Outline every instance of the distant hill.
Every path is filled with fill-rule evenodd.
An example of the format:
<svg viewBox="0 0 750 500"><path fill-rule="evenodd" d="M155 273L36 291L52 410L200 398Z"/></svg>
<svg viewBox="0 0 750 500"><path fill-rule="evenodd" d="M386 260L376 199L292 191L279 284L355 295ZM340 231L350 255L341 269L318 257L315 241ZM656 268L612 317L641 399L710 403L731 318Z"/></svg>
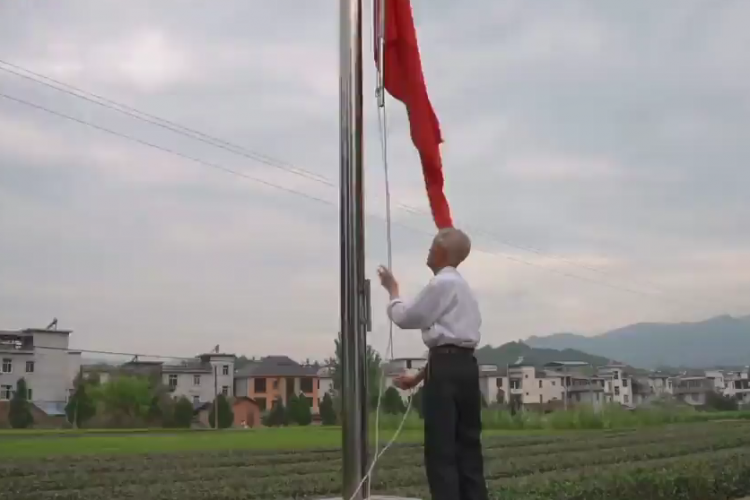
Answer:
<svg viewBox="0 0 750 500"><path fill-rule="evenodd" d="M533 336L525 341L529 346L537 348L562 349L573 349L605 357L616 357L621 361L630 365L642 368L653 368L661 366L704 368L719 366L741 366L750 365L750 317L737 318L725 315L694 323L642 323L631 325L591 337L567 333L561 333L543 337Z"/></svg>
<svg viewBox="0 0 750 500"><path fill-rule="evenodd" d="M581 361L589 363L595 366L603 366L611 362L608 358L589 354L573 349L565 349L559 350L548 348L534 348L522 342L509 342L498 347L484 346L476 351L476 358L480 364L495 364L500 368L516 362L522 355L525 363L539 366L556 361Z"/></svg>

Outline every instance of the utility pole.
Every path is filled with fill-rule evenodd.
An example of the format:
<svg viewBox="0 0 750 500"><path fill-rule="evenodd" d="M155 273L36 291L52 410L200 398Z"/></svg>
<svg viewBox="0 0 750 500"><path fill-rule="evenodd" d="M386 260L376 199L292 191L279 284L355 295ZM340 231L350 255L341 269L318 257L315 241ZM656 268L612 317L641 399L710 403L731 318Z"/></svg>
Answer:
<svg viewBox="0 0 750 500"><path fill-rule="evenodd" d="M362 0L340 0L340 101L339 105L340 131L340 297L342 360L342 437L343 459L343 495L345 499L361 500L364 496L362 492L367 490L367 484L353 496L364 476L367 463L367 396L365 387L366 379L366 288L364 275L363 124L362 33Z"/></svg>

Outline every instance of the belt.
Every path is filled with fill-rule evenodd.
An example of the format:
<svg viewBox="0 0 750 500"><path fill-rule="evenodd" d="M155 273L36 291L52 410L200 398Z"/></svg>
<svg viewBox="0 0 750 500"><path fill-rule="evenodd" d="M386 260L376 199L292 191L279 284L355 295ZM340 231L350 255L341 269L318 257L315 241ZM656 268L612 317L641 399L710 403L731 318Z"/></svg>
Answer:
<svg viewBox="0 0 750 500"><path fill-rule="evenodd" d="M429 349L430 354L473 354L475 350L474 348L464 347L453 345L448 344L434 347Z"/></svg>

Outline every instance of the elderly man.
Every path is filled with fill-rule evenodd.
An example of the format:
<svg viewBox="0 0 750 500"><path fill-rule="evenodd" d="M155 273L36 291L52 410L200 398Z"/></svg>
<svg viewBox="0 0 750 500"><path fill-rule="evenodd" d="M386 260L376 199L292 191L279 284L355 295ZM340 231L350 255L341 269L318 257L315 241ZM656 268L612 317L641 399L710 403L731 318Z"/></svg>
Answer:
<svg viewBox="0 0 750 500"><path fill-rule="evenodd" d="M481 398L478 366L473 352L480 339L481 316L477 302L468 284L456 269L469 256L471 245L468 236L457 228L441 229L434 239L427 258L427 265L435 275L424 289L411 301L401 299L398 283L389 270L381 266L379 272L381 283L390 295L388 314L392 321L403 329L421 329L424 342L429 349L428 365L416 375L402 375L395 380L396 385L404 389L412 388L425 380L423 399L425 464L431 495L434 500L487 500L487 493L483 470L483 459L481 445Z"/></svg>

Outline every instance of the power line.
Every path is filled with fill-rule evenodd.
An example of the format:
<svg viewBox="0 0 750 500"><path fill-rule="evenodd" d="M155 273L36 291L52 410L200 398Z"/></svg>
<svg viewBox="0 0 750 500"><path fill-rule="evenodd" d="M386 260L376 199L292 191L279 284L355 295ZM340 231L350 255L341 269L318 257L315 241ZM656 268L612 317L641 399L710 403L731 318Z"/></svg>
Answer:
<svg viewBox="0 0 750 500"><path fill-rule="evenodd" d="M330 186L335 186L334 182L311 171L295 167L286 163L202 132L177 123L142 111L124 104L73 86L0 59L0 63L25 72L39 78L34 78L18 71L0 66L0 70L26 79L89 102L176 133L267 165ZM54 85L43 80L54 83Z"/></svg>
<svg viewBox="0 0 750 500"><path fill-rule="evenodd" d="M63 351L71 353L81 353L105 355L124 356L136 358L136 357L164 359L170 359L190 361L195 361L198 357L171 356L139 353L119 352L101 350L80 349L46 346L36 346L35 344L34 349L38 349L59 351Z"/></svg>
<svg viewBox="0 0 750 500"><path fill-rule="evenodd" d="M225 167L219 164L210 162L137 138L92 123L13 96L0 92L0 97L13 101L19 104L39 110L115 136L170 154L180 157L205 166L260 183L267 186L331 206L337 207L336 203L301 191L276 184L254 176ZM612 289L654 298L653 294L616 285L602 281L540 265L502 253L494 251L487 251L487 253L494 254L508 260L544 270L569 278L576 279ZM433 233L418 229L401 223L393 222L393 224L403 227L412 231L418 231L433 237ZM690 304L663 296L655 297L672 302L676 302L694 308L696 304Z"/></svg>
<svg viewBox="0 0 750 500"><path fill-rule="evenodd" d="M5 94L0 92L0 96L23 105L37 109L80 124L127 140L133 141L154 149L186 159L199 164L260 183L272 188L288 192L311 200L329 205L337 206L333 202L304 192L276 184L254 176L224 166L219 164L206 161L147 141L100 126L28 101Z"/></svg>
<svg viewBox="0 0 750 500"><path fill-rule="evenodd" d="M10 67L11 69L0 66L1 71L20 77L128 116L236 154L244 157L315 181L330 187L336 186L334 181L311 171L293 166L285 162L251 150L197 130L143 111L122 103L85 90L1 59L0 63ZM622 279L613 273L546 252L531 246L517 244L501 238L496 234L480 228L472 227L472 232L481 233L501 244L515 249L543 256L579 268L617 279ZM397 208L412 214L430 217L429 213L418 208L397 202ZM659 285L648 280L638 280L655 289L657 293L664 294ZM37 78L18 72L20 71L33 75ZM194 158L182 155L188 159L199 161ZM239 172L231 172L237 175L244 175ZM288 188L275 186L280 189L288 190ZM230 170L222 167L226 171Z"/></svg>

